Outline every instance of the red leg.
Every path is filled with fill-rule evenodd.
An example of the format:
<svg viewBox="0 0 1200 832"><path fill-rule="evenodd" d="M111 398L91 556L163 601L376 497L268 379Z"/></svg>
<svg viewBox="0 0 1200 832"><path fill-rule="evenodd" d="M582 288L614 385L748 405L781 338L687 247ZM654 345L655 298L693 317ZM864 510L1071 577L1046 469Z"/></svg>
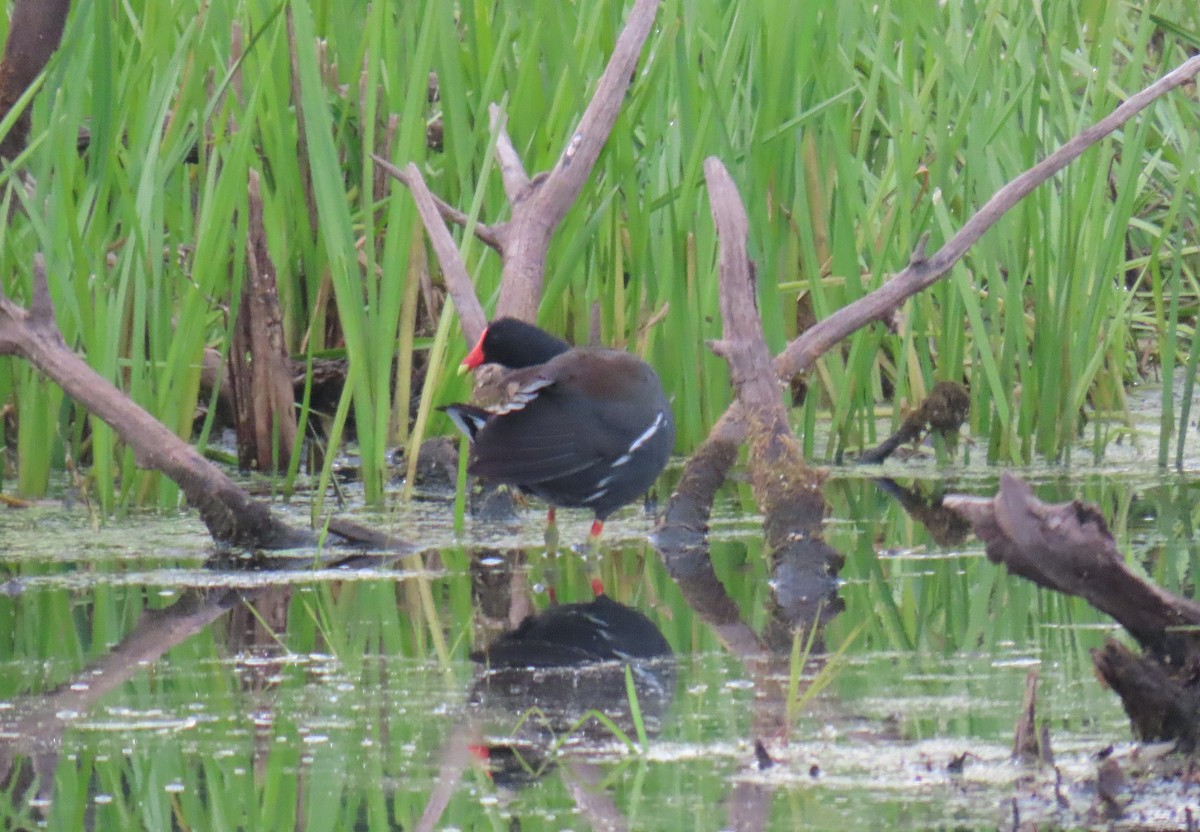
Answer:
<svg viewBox="0 0 1200 832"><path fill-rule="evenodd" d="M603 521L597 519L592 524L589 536L594 543L600 536L603 529Z"/></svg>

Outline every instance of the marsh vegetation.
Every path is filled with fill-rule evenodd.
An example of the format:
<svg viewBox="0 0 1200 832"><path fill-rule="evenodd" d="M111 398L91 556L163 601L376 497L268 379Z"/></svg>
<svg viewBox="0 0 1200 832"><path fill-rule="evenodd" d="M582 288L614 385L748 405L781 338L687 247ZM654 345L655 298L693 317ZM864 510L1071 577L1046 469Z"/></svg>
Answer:
<svg viewBox="0 0 1200 832"><path fill-rule="evenodd" d="M261 335L237 321L268 270L278 299L271 328L297 429L259 434L261 453L231 486L269 505L280 529L319 530L279 553L217 546L182 501L203 487L166 476L139 447L27 361L0 356L0 492L15 505L0 509L0 742L1 824L18 828L413 828L452 779L438 823L450 826L697 828L991 827L1021 819L1068 826L1095 820L1185 828L1186 774L1153 767L1154 788L1108 793L1093 755L1116 742L1126 771L1141 767L1117 699L1094 683L1090 653L1118 628L1081 600L1042 590L990 563L966 529L929 522L948 491L993 495L1002 470L1018 472L1044 500L1095 503L1132 567L1172 594L1193 596L1197 550L1197 244L1200 120L1194 83L1165 95L1012 208L937 283L812 361L782 399L803 463L827 471L813 535L829 547L821 583L782 576L754 440L706 519L705 558L724 595L705 607L653 516L738 393L707 341L730 339L729 313L752 309L769 356L949 240L997 190L1197 51L1200 15L1193 3L1130 4L661 2L592 170L547 243L536 321L575 343L601 342L637 353L658 371L675 410L676 456L648 503L619 511L599 552L575 553L590 517L560 513L560 549L546 546L536 506L491 519L470 512L464 449L443 445L440 465L420 465L418 451L453 428L434 407L472 396L456 367L466 351L450 270L398 173L410 164L467 228L452 239L485 316L505 304L503 224L514 208L512 157L529 172L559 170L634 4L535 2L132 2L71 7L57 52L0 124L0 136L29 130L0 170L0 289L5 300L51 320L67 348L175 435L229 471L239 456L220 374ZM651 675L615 679L628 713L562 725L539 709L490 711L474 725L475 651L551 600L589 601L597 574L611 597L646 614L679 658L668 683ZM845 463L894 432L941 381L961 385L968 414L957 441L938 436L878 466ZM744 207L751 298L730 307L716 187L723 174ZM1008 762L1028 668L1036 666L1057 767ZM491 743L551 724L515 769L462 762L451 741L468 721ZM346 533L333 514L390 536L375 549L330 557L322 535ZM802 627L786 614L788 580L822 603ZM674 694L656 709L646 679Z"/></svg>

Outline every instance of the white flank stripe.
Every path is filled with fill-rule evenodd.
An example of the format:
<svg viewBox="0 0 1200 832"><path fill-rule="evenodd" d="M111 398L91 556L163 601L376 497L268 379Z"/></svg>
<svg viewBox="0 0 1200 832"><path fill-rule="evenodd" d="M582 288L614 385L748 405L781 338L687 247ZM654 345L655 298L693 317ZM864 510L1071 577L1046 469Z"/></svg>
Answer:
<svg viewBox="0 0 1200 832"><path fill-rule="evenodd" d="M664 420L664 415L660 410L655 420L647 430L637 438L634 441L630 446L627 453L631 454L636 451L647 442L651 439L661 426Z"/></svg>

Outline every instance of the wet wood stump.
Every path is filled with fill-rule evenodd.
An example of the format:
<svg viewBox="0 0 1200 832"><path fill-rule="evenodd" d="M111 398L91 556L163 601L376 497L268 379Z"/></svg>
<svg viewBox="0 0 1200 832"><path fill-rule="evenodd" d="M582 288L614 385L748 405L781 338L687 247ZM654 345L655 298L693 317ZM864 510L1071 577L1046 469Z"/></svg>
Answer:
<svg viewBox="0 0 1200 832"><path fill-rule="evenodd" d="M966 517L984 542L989 560L1002 565L1010 572L1056 592L1081 597L1097 609L1113 617L1139 643L1140 653L1111 638L1102 649L1091 651L1098 677L1119 696L1137 738L1147 741L1176 741L1181 750L1194 751L1200 738L1200 604L1150 584L1127 567L1098 509L1078 501L1050 505L1037 499L1028 484L1006 473L993 499L962 496L947 497L943 504Z"/></svg>

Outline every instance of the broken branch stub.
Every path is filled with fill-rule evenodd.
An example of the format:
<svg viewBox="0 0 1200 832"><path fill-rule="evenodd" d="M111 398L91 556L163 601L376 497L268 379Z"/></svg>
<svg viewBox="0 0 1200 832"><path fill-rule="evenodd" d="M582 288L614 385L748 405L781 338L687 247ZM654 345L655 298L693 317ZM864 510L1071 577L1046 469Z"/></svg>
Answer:
<svg viewBox="0 0 1200 832"><path fill-rule="evenodd" d="M789 379L810 368L818 358L846 337L872 322L890 318L905 301L942 279L978 239L1023 198L1077 158L1087 149L1115 131L1163 95L1193 80L1200 72L1200 58L1198 54L1118 105L1109 115L1080 132L1048 156L1003 186L937 252L924 256L924 238L917 246L908 266L874 291L838 310L797 337L776 359L776 369L781 378Z"/></svg>
<svg viewBox="0 0 1200 832"><path fill-rule="evenodd" d="M240 468L261 471L286 472L295 444L297 426L290 357L285 349L281 313L279 308L275 267L268 251L259 176L253 168L248 175L248 230L246 247L247 265L228 361Z"/></svg>

